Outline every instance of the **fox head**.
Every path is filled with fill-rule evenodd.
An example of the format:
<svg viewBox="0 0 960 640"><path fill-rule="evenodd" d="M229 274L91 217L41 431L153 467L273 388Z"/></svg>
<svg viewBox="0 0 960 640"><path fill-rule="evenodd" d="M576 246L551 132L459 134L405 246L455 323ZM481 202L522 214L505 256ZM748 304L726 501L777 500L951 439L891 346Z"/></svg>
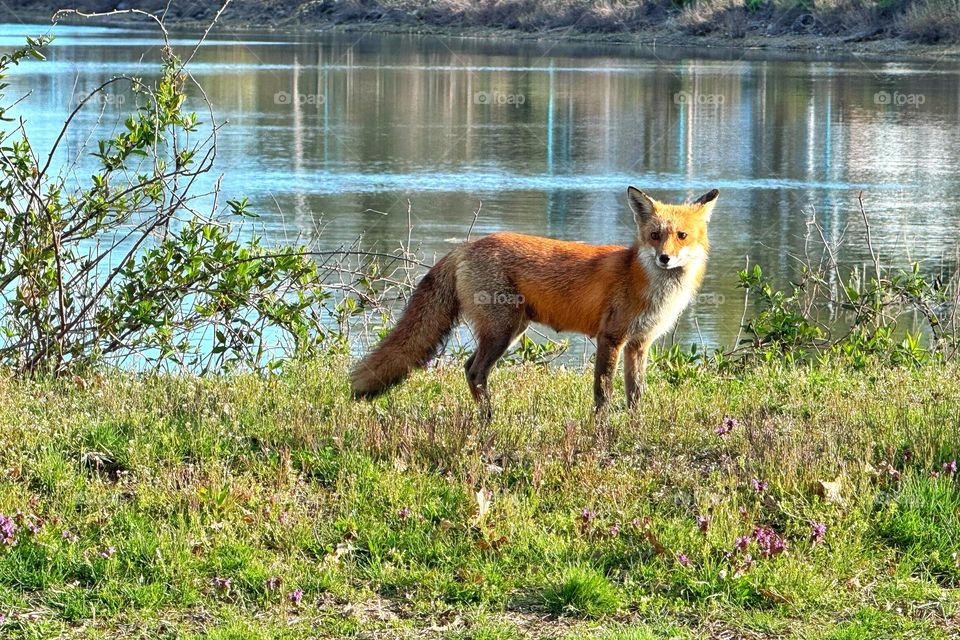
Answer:
<svg viewBox="0 0 960 640"><path fill-rule="evenodd" d="M693 202L676 205L660 203L631 185L627 191L628 201L634 215L638 231L637 245L638 257L642 263L666 270L680 268L706 259L708 249L707 228L719 190L714 189L701 196Z"/></svg>

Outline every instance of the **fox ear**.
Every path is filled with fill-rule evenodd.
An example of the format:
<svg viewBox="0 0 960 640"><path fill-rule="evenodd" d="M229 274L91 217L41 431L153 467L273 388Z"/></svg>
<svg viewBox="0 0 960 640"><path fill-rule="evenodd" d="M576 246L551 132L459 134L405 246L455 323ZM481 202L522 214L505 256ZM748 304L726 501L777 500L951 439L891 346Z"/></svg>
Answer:
<svg viewBox="0 0 960 640"><path fill-rule="evenodd" d="M712 215L713 208L716 200L719 194L719 190L713 189L694 200L694 204L699 205L704 213L708 223Z"/></svg>
<svg viewBox="0 0 960 640"><path fill-rule="evenodd" d="M627 192L628 202L637 223L642 223L654 215L655 209L654 200L640 190L633 186L629 186Z"/></svg>

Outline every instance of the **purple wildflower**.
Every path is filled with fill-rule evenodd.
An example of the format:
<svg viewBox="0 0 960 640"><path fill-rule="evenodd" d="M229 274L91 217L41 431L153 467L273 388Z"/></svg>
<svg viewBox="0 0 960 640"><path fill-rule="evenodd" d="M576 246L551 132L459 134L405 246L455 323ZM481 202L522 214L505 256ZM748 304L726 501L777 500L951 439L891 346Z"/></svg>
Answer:
<svg viewBox="0 0 960 640"><path fill-rule="evenodd" d="M226 591L230 589L232 582L231 578L227 577L213 577L211 581L213 586L217 589L222 591Z"/></svg>
<svg viewBox="0 0 960 640"><path fill-rule="evenodd" d="M723 421L714 430L718 436L723 437L728 434L737 426L738 422L736 418L728 417L724 417Z"/></svg>
<svg viewBox="0 0 960 640"><path fill-rule="evenodd" d="M110 546L105 549L101 550L98 554L100 557L109 559L115 555L116 551L115 546Z"/></svg>
<svg viewBox="0 0 960 640"><path fill-rule="evenodd" d="M610 527L609 531L609 535L612 537L617 537L620 531L620 527L619 523L615 523Z"/></svg>
<svg viewBox="0 0 960 640"><path fill-rule="evenodd" d="M711 520L711 516L705 516L697 515L696 518L697 527L700 532L705 533L709 530Z"/></svg>
<svg viewBox="0 0 960 640"><path fill-rule="evenodd" d="M760 494L764 493L768 487L768 481L762 481L756 478L755 477L752 481L752 485L755 493Z"/></svg>
<svg viewBox="0 0 960 640"><path fill-rule="evenodd" d="M953 476L957 473L957 462L954 458L954 460L943 464L943 470L946 475Z"/></svg>
<svg viewBox="0 0 960 640"><path fill-rule="evenodd" d="M676 558L678 563L684 566L690 566L691 562L687 556L683 552L678 553Z"/></svg>
<svg viewBox="0 0 960 640"><path fill-rule="evenodd" d="M769 558L782 553L786 551L787 545L786 540L770 527L766 526L755 527L753 534L753 538L757 543L761 556L765 558Z"/></svg>
<svg viewBox="0 0 960 640"><path fill-rule="evenodd" d="M63 540L69 543L76 543L79 539L77 535L69 530L63 530L61 535Z"/></svg>
<svg viewBox="0 0 960 640"><path fill-rule="evenodd" d="M269 590L276 590L280 587L282 583L282 579L278 576L274 576L269 578L265 582L265 587Z"/></svg>
<svg viewBox="0 0 960 640"><path fill-rule="evenodd" d="M589 523L595 519L596 513L587 508L584 508L581 513L581 519L583 523Z"/></svg>
<svg viewBox="0 0 960 640"><path fill-rule="evenodd" d="M754 560L751 554L748 553L743 556L741 561L736 566L734 574L735 577L741 577L747 573L755 564Z"/></svg>
<svg viewBox="0 0 960 640"><path fill-rule="evenodd" d="M12 518L0 513L0 541L1 543L11 546L17 543L16 532L18 528L13 518Z"/></svg>
<svg viewBox="0 0 960 640"><path fill-rule="evenodd" d="M735 540L735 550L738 552L745 552L749 546L750 540L749 536L738 536Z"/></svg>
<svg viewBox="0 0 960 640"><path fill-rule="evenodd" d="M289 599L293 604L298 605L301 601L303 597L303 589L297 588L289 594Z"/></svg>
<svg viewBox="0 0 960 640"><path fill-rule="evenodd" d="M411 510L406 505L398 511L397 515L401 520L405 520L409 518L411 514Z"/></svg>
<svg viewBox="0 0 960 640"><path fill-rule="evenodd" d="M824 523L814 522L811 527L811 542L815 545L824 542L827 529L827 527Z"/></svg>

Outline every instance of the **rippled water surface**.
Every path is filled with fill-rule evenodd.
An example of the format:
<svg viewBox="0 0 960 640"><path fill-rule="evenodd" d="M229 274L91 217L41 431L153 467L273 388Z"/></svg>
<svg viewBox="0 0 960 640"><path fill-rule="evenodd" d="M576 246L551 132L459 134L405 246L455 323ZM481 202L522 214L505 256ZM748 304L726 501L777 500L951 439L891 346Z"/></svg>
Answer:
<svg viewBox="0 0 960 640"><path fill-rule="evenodd" d="M760 53L415 37L360 33L272 34L211 34L190 65L226 126L220 133L218 161L226 197L249 196L267 236L278 241L309 235L322 247L337 247L362 235L368 245L390 250L407 237L407 202L411 203L414 237L430 255L444 252L465 236L482 201L474 234L506 229L594 243L630 243L633 225L624 201L625 186L633 183L665 201L692 197L716 186L722 191L711 230L712 260L698 305L681 319L677 338L727 344L735 337L744 305L735 277L747 257L784 279L796 272L814 210L831 240L844 239L846 261L857 262L868 255L856 197L863 190L877 249L892 260L920 260L926 269L954 268L960 224L960 64L954 61L884 62L861 59L788 58ZM51 144L77 95L118 74L155 75L160 43L149 31L57 26L48 62L24 64L11 79L13 94L32 92L19 109L38 148ZM105 133L120 125L135 96L118 91L99 109L85 109L64 150L75 155L98 120ZM0 45L7 50L48 27L0 26ZM188 52L196 37L179 33L173 42Z"/></svg>

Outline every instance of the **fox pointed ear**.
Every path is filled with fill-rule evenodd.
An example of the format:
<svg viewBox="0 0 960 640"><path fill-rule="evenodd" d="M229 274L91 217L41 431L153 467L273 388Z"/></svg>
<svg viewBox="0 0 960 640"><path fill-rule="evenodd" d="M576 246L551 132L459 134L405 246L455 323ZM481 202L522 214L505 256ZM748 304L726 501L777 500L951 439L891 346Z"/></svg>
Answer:
<svg viewBox="0 0 960 640"><path fill-rule="evenodd" d="M699 205L704 213L707 221L709 221L712 216L713 209L716 200L719 194L719 189L712 189L695 200L694 204Z"/></svg>
<svg viewBox="0 0 960 640"><path fill-rule="evenodd" d="M640 190L633 186L629 186L627 190L628 203L633 213L636 222L640 223L645 221L654 215L655 209L655 201Z"/></svg>

